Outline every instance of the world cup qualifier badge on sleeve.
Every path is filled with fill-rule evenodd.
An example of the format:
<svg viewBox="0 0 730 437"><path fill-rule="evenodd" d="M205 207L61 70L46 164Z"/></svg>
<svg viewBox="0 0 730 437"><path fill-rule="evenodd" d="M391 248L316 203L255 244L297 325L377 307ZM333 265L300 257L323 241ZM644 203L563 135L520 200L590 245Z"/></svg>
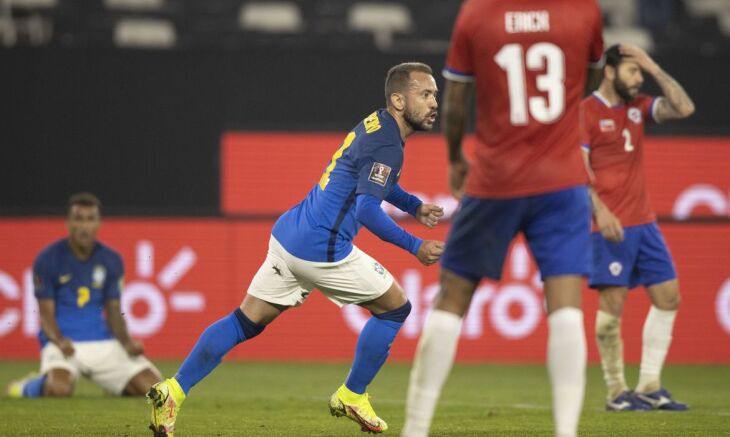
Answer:
<svg viewBox="0 0 730 437"><path fill-rule="evenodd" d="M391 167L381 163L375 162L373 165L369 178L370 181L385 187L389 176L392 170Z"/></svg>

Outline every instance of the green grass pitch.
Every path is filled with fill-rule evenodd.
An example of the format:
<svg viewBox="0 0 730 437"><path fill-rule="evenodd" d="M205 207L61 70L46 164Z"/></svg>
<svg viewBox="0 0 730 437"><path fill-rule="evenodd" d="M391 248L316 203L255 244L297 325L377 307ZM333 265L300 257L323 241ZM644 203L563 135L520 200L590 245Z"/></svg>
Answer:
<svg viewBox="0 0 730 437"><path fill-rule="evenodd" d="M176 436L356 436L363 435L354 423L344 418L335 419L328 414L327 401L346 375L349 366L342 364L225 362L191 392L178 419ZM552 432L548 377L543 365L458 365L454 369L444 391L432 429L433 436L551 436ZM588 384L580 429L581 436L713 436L730 435L730 366L667 366L663 376L664 383L678 398L691 404L690 412L607 413L603 411L604 389L600 368L591 365L588 372ZM148 436L149 408L143 399L109 397L84 379L78 384L75 397L67 399L0 399L0 436ZM369 389L375 409L389 424L390 428L385 435L398 436L404 420L404 402L410 366L406 364L391 363L386 365ZM4 383L37 367L35 362L0 361L0 380ZM175 372L178 362L162 362L159 367L167 376ZM636 381L637 367L627 368L628 381Z"/></svg>

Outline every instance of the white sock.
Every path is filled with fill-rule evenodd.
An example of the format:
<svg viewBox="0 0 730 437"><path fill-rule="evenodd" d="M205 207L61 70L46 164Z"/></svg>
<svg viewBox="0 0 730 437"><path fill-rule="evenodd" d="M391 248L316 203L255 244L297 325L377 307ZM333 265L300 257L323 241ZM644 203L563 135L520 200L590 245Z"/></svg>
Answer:
<svg viewBox="0 0 730 437"><path fill-rule="evenodd" d="M566 307L554 311L548 318L549 331L547 357L548 370L552 387L553 401L553 412L556 437L575 437L582 408L585 386L585 378L587 353L582 311L576 308Z"/></svg>
<svg viewBox="0 0 730 437"><path fill-rule="evenodd" d="M434 309L427 318L420 338L411 372L406 405L406 420L401 433L402 437L424 437L428 435L435 408L442 388L450 372L456 351L462 322L462 318L450 312Z"/></svg>
<svg viewBox="0 0 730 437"><path fill-rule="evenodd" d="M606 312L599 310L596 316L595 332L597 345L600 353L602 366L604 377L608 390L608 400L613 399L628 388L625 381L624 371L623 348L623 342L621 336L621 318Z"/></svg>
<svg viewBox="0 0 730 437"><path fill-rule="evenodd" d="M660 376L664 361L671 343L672 337L673 326L677 311L675 310L669 311L661 310L652 305L647 316L643 329L643 339L642 356L639 381L637 387L637 392L650 392L658 390L661 386L660 380Z"/></svg>

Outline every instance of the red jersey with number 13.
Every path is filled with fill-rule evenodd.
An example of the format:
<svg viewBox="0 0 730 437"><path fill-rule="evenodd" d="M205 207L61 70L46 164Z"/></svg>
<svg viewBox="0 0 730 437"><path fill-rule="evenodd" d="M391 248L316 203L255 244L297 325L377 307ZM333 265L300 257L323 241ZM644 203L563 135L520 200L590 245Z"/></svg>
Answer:
<svg viewBox="0 0 730 437"><path fill-rule="evenodd" d="M455 25L443 77L455 81L476 82L476 102L477 110L475 154L467 181L466 194L478 197L513 197L538 194L587 183L588 179L582 159L578 131L578 108L585 86L588 63L599 63L603 53L602 16L594 0L531 0L511 1L489 0L467 0L462 6Z"/></svg>
<svg viewBox="0 0 730 437"><path fill-rule="evenodd" d="M646 191L645 175L643 167L643 142L645 121L654 121L653 112L657 99L647 95L640 94L629 103L612 106L597 91L585 99L580 103L580 130L582 146L589 151L591 167L595 176L594 188L604 204L615 214L624 226L633 226L653 222L656 218L650 207Z"/></svg>

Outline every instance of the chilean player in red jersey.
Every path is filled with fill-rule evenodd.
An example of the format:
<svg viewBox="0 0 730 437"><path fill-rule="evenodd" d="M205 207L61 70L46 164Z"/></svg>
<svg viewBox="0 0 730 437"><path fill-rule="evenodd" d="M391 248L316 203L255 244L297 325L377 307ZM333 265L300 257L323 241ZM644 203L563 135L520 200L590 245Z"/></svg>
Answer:
<svg viewBox="0 0 730 437"><path fill-rule="evenodd" d="M591 196L595 220L593 236L593 266L588 285L599 290L599 306L595 328L608 394L606 409L610 411L624 411L658 409L680 411L687 410L687 405L674 400L660 384L661 369L671 341L673 325L680 299L678 283L672 260L647 199L643 166L643 147L644 125L646 121L660 122L688 117L694 112L694 104L680 85L639 48L627 45L615 45L606 51L604 77L599 89L580 104L581 138L587 161L595 176ZM620 332L621 315L628 290L639 285L644 286L652 302L643 330L643 347L639 381L635 392L628 391L623 370L623 345ZM644 80L642 71L652 76L664 93L664 97L652 97L638 92Z"/></svg>
<svg viewBox="0 0 730 437"><path fill-rule="evenodd" d="M427 435L438 397L452 364L464 315L481 278L499 280L509 245L519 231L524 234L542 275L547 305L548 319L547 365L551 382L555 431L558 436L576 436L585 385L586 345L581 306L582 277L588 274L590 266L590 204L587 190L588 176L581 154L578 130L578 106L584 93L590 65L600 68L603 50L601 13L595 1L575 0L528 0L513 2L490 0L467 0L462 6L455 25L444 72L445 82L443 130L448 144L450 189L462 201L452 224L442 261L441 288L422 333L411 375L403 436L414 437ZM467 111L474 83L476 87L477 123L474 162L468 163L461 150Z"/></svg>

